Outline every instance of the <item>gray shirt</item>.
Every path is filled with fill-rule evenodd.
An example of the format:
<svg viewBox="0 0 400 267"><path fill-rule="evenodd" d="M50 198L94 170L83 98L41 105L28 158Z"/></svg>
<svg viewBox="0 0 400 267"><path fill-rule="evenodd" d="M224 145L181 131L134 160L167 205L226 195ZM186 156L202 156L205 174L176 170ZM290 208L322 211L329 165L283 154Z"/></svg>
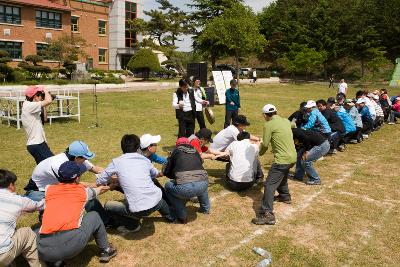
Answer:
<svg viewBox="0 0 400 267"><path fill-rule="evenodd" d="M131 212L137 212L147 210L154 207L161 200L162 196L161 189L156 186L152 180L157 176L159 172L153 165L148 158L137 153L126 153L117 158L113 159L111 163L106 168L103 173L97 175L97 184L108 184L111 180L112 175L116 174L120 185L123 190Z"/></svg>

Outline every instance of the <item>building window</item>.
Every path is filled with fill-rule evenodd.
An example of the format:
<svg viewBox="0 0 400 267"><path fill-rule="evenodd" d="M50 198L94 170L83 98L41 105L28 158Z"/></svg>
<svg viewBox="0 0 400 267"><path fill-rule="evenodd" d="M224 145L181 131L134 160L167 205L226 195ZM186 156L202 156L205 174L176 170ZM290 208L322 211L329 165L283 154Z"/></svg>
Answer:
<svg viewBox="0 0 400 267"><path fill-rule="evenodd" d="M15 59L22 59L22 43L20 42L2 41L0 41L0 50L2 50L8 52L10 58Z"/></svg>
<svg viewBox="0 0 400 267"><path fill-rule="evenodd" d="M107 63L107 49L99 49L99 63Z"/></svg>
<svg viewBox="0 0 400 267"><path fill-rule="evenodd" d="M103 35L107 34L106 33L106 23L108 22L100 20L98 22L98 34Z"/></svg>
<svg viewBox="0 0 400 267"><path fill-rule="evenodd" d="M71 16L71 31L74 32L79 32L79 17L77 17Z"/></svg>
<svg viewBox="0 0 400 267"><path fill-rule="evenodd" d="M56 29L60 29L62 28L61 17L61 13L51 12L50 11L36 10L36 26L39 27L52 28Z"/></svg>
<svg viewBox="0 0 400 267"><path fill-rule="evenodd" d="M125 46L130 48L135 46L136 41L136 34L131 28L129 21L134 19L136 18L137 4L135 3L126 1L125 4L125 13L126 17L125 26Z"/></svg>
<svg viewBox="0 0 400 267"><path fill-rule="evenodd" d="M47 44L41 43L37 43L36 46L36 54L43 57L43 59L48 59L48 57L46 51L49 45Z"/></svg>
<svg viewBox="0 0 400 267"><path fill-rule="evenodd" d="M19 24L21 24L21 9L18 7L8 6L0 4L0 23Z"/></svg>

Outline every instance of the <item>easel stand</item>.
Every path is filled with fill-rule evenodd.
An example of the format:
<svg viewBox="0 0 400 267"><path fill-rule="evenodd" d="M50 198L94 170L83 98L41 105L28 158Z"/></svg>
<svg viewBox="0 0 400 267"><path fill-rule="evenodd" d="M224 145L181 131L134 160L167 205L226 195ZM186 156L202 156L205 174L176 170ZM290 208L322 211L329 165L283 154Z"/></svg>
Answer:
<svg viewBox="0 0 400 267"><path fill-rule="evenodd" d="M92 92L93 98L93 112L95 113L96 119L95 123L88 128L101 128L100 123L99 125L98 110L98 104L97 87L97 83L94 83L94 87Z"/></svg>

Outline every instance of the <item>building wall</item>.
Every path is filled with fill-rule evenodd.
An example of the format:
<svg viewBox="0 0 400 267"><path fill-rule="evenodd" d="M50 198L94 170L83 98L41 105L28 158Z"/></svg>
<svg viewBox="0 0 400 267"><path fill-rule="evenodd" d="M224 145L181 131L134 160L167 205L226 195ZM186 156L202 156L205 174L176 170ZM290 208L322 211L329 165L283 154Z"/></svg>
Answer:
<svg viewBox="0 0 400 267"><path fill-rule="evenodd" d="M109 51L109 44L108 40L109 36L109 25L108 16L109 10L108 6L96 5L77 1L69 0L68 5L76 11L72 11L71 16L75 16L79 17L79 33L71 32L75 36L79 36L86 40L86 47L83 49L87 55L93 59L93 68L107 70L109 69L108 65L110 60ZM99 63L99 48L103 49L107 49L107 63ZM106 34L102 35L98 34L98 21L100 20L106 21ZM82 62L86 62L86 59L81 59Z"/></svg>
<svg viewBox="0 0 400 267"><path fill-rule="evenodd" d="M46 34L51 33L53 39L54 39L60 36L64 33L70 32L70 13L56 10L48 10L49 11L58 12L62 14L62 29L42 28L36 27L36 20L35 18L36 14L36 10L46 10L42 8L30 6L25 6L10 4L5 1L0 1L1 4L16 6L21 8L21 25L14 24L10 24L0 23L0 40L4 41L22 41L22 57L24 58L28 55L36 55L36 42L45 42L46 38ZM16 60L10 65L16 66L20 60ZM10 29L10 35L5 35L5 30Z"/></svg>

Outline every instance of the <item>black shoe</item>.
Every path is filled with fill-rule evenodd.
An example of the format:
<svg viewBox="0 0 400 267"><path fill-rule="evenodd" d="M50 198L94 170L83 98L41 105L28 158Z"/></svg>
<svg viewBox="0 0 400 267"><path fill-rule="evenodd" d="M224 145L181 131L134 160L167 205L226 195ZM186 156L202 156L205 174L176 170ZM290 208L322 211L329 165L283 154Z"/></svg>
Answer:
<svg viewBox="0 0 400 267"><path fill-rule="evenodd" d="M108 263L111 259L117 255L117 249L113 247L110 245L108 249L103 251L101 254L99 259L101 263Z"/></svg>
<svg viewBox="0 0 400 267"><path fill-rule="evenodd" d="M274 196L274 201L286 203L284 204L291 204L291 198L289 197L285 198L280 196L279 194L278 196Z"/></svg>
<svg viewBox="0 0 400 267"><path fill-rule="evenodd" d="M321 181L319 180L309 180L305 183L308 185L321 185Z"/></svg>
<svg viewBox="0 0 400 267"><path fill-rule="evenodd" d="M46 264L46 266L51 267L62 267L66 266L66 263L63 261L58 261L56 262L45 262Z"/></svg>
<svg viewBox="0 0 400 267"><path fill-rule="evenodd" d="M258 225L274 225L276 221L275 222L275 217L273 213L267 212L263 214L260 214L255 218L252 219L252 223Z"/></svg>

